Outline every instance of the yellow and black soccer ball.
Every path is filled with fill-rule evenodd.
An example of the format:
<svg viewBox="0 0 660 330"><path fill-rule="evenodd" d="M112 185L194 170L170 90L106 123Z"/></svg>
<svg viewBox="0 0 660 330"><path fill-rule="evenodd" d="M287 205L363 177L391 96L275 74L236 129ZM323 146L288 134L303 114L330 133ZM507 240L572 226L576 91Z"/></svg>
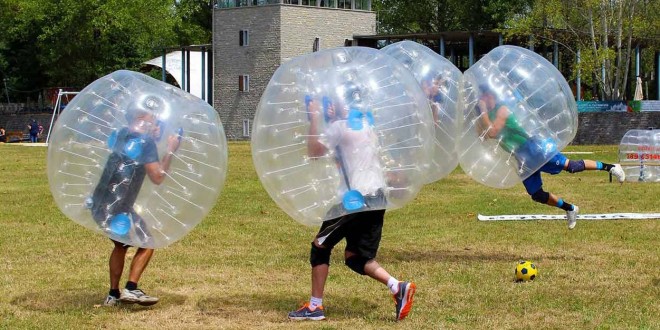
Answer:
<svg viewBox="0 0 660 330"><path fill-rule="evenodd" d="M517 265L515 271L515 277L517 282L534 280L538 275L538 270L535 264L530 261L520 261Z"/></svg>

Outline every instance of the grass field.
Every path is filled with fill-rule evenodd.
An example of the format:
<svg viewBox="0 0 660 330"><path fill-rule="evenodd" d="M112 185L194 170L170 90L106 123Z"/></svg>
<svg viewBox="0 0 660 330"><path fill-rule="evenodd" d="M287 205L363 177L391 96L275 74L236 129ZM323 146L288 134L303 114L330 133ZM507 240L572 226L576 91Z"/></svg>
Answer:
<svg viewBox="0 0 660 330"><path fill-rule="evenodd" d="M328 320L320 323L292 323L285 316L309 298L309 244L317 229L305 227L288 218L270 199L255 175L248 143L230 143L228 177L220 198L207 219L180 241L157 252L139 284L147 293L161 297L161 303L149 308L135 305L112 308L98 308L108 290L107 263L112 244L107 238L93 233L63 216L52 200L46 174L46 148L0 145L0 329L129 329L157 328L162 329L294 329L441 329L660 329L660 220L579 221L575 230L568 231L565 221L477 222L476 214L516 214L539 213L561 214L560 210L533 203L520 185L508 190L495 190L478 184L458 170L445 179L425 187L414 202L401 209L388 212L378 259L396 278L415 281L418 286L414 309L408 319L394 323L394 304L385 286L351 272L343 265L341 244L334 255L324 303ZM545 188L580 206L583 213L635 212L659 212L660 184L610 184L606 172L587 172L573 175L545 176ZM539 279L528 283L513 283L515 263L521 259L533 260L539 268ZM615 162L617 148L612 146L569 147L569 151L595 151L586 157Z"/></svg>

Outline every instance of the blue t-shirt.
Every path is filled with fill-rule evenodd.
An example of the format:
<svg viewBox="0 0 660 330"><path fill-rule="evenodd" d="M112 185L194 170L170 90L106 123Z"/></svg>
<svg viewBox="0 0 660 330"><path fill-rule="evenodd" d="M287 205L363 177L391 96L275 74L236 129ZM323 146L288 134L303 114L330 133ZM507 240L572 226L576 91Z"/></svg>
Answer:
<svg viewBox="0 0 660 330"><path fill-rule="evenodd" d="M159 161L156 145L153 138L136 133L125 128L117 133L117 138L98 184L94 190L92 212L95 219L100 220L119 213L130 212L142 186L146 173L145 164Z"/></svg>
<svg viewBox="0 0 660 330"><path fill-rule="evenodd" d="M30 134L33 135L37 135L39 132L39 126L37 122L35 121L33 121L30 125Z"/></svg>

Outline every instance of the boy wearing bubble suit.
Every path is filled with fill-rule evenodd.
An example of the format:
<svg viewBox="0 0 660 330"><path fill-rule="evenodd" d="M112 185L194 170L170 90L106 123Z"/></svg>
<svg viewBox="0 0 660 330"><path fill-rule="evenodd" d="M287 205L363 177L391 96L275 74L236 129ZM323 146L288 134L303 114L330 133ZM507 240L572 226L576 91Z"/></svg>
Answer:
<svg viewBox="0 0 660 330"><path fill-rule="evenodd" d="M148 242L151 238L144 220L133 210L133 205L136 200L145 177L148 176L151 182L158 185L164 181L172 159L172 154L179 148L180 138L173 135L167 138L167 154L159 161L155 139L160 138L161 132L157 120L162 101L154 96L141 99L139 104L126 112L127 126L111 136L108 143L112 150L100 180L93 193L91 209L94 220L103 228L118 234L128 234L128 227L137 228L134 233L141 242ZM103 305L110 306L118 305L119 301L126 303L136 303L147 306L158 302L158 298L146 295L142 290L138 289L138 281L153 255L154 249L138 248L131 263L129 277L124 289L120 293L119 284L124 266L125 256L129 246L113 240L114 247L109 260L110 291ZM124 221L117 225L112 222Z"/></svg>
<svg viewBox="0 0 660 330"><path fill-rule="evenodd" d="M440 111L440 106L442 98L440 92L441 76L434 77L430 75L421 80L421 86L429 100L432 112L434 122L437 123L439 119L438 114Z"/></svg>
<svg viewBox="0 0 660 330"><path fill-rule="evenodd" d="M509 152L514 154L519 163L528 162L527 160L542 159L544 151L538 149L539 144L549 150L556 150L556 144L552 141L539 141L535 136L530 136L518 122L515 116L509 109L506 104L501 103L497 96L486 83L479 85L480 95L477 108L480 112L479 127L481 136L492 139L498 139L500 147ZM557 174L564 170L570 173L575 173L587 170L599 170L608 171L618 179L621 184L625 179L625 173L619 164L610 164L592 160L571 160L561 153L557 153L538 170L522 181L526 190L533 200L540 203L560 208L567 212L568 229L573 229L576 223L579 206L564 201L562 198L543 190L542 185L541 172Z"/></svg>
<svg viewBox="0 0 660 330"><path fill-rule="evenodd" d="M312 267L312 292L310 300L299 309L288 314L290 320L325 320L323 301L325 283L328 276L331 251L338 242L345 238L347 242L344 255L345 264L352 270L359 274L368 276L386 285L393 295L396 305L396 320L403 320L410 312L416 287L414 283L399 281L388 273L375 259L381 238L385 209L387 203L383 189L387 186L377 151L377 137L373 129L373 118L370 111L365 113L338 103L335 105L326 98L323 103L324 111L321 111L321 102L310 99L308 105L310 116L310 127L307 141L308 155L313 158L322 157L332 150L336 150L337 163L344 175L346 188L356 190L364 195L364 205L368 210L348 214L324 221L312 244L310 254L310 263ZM351 84L339 87L351 104L360 102L360 89ZM324 117L330 124L321 135L319 129ZM327 214L335 214L335 209L344 207L340 204L333 207ZM373 210L380 207L384 209Z"/></svg>

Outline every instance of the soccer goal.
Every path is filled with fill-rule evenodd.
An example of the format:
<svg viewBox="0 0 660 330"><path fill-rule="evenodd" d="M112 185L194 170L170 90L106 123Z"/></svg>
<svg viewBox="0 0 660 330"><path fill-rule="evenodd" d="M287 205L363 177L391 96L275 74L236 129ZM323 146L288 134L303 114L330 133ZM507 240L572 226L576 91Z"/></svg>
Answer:
<svg viewBox="0 0 660 330"><path fill-rule="evenodd" d="M60 113L60 109L62 102L63 97L68 104L74 96L80 92L74 92L64 91L61 89L59 89L57 98L56 102L51 119L46 140L46 145L48 145L50 135L52 131L53 124Z"/></svg>

